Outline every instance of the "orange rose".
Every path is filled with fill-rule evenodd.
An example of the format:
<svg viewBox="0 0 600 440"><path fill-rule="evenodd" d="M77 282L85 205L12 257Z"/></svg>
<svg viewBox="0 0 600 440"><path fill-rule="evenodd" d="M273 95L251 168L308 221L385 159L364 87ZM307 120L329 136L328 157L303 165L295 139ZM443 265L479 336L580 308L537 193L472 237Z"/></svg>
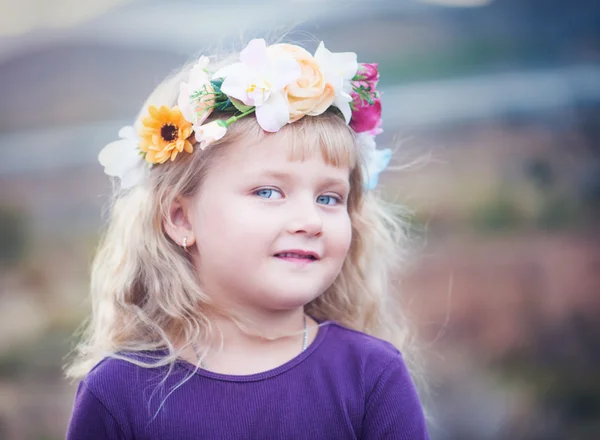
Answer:
<svg viewBox="0 0 600 440"><path fill-rule="evenodd" d="M332 85L325 82L323 75L318 65L312 55L301 47L289 44L278 44L269 46L268 50L276 56L279 53L290 55L301 65L301 76L296 82L289 85L284 90L286 94L290 111L290 123L300 119L305 115L315 116L321 114L331 106L335 97L335 91Z"/></svg>

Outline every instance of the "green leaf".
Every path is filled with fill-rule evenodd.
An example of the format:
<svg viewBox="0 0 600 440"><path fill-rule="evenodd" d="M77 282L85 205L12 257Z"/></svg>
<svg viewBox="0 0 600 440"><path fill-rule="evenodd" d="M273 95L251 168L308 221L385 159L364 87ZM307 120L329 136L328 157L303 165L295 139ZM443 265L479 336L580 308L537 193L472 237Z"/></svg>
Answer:
<svg viewBox="0 0 600 440"><path fill-rule="evenodd" d="M229 105L229 101L221 101L215 103L214 108L219 111L226 111L227 106Z"/></svg>
<svg viewBox="0 0 600 440"><path fill-rule="evenodd" d="M223 79L214 79L210 81L213 88L216 93L221 93L221 88L223 81Z"/></svg>
<svg viewBox="0 0 600 440"><path fill-rule="evenodd" d="M229 99L233 105L238 110L242 113L246 112L252 108L252 106L250 106L243 104L243 102L235 98L230 97Z"/></svg>

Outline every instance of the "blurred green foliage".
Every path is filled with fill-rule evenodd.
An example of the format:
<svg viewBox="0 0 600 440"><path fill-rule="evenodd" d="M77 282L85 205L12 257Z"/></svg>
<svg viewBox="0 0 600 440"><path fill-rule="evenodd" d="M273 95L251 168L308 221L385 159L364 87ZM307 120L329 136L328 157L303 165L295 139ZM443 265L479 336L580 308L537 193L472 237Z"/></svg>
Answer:
<svg viewBox="0 0 600 440"><path fill-rule="evenodd" d="M482 231L504 231L516 228L523 223L523 216L519 209L516 198L511 193L503 189L493 196L481 206L477 207L473 215L472 221L477 230Z"/></svg>
<svg viewBox="0 0 600 440"><path fill-rule="evenodd" d="M21 211L16 208L5 206L0 206L0 263L5 264L11 264L19 261L25 256L28 234L28 229L27 216Z"/></svg>
<svg viewBox="0 0 600 440"><path fill-rule="evenodd" d="M496 365L501 373L507 380L529 389L533 389L542 418L550 419L560 414L561 422L553 432L546 432L543 437L549 440L565 438L587 440L597 440L596 434L600 431L600 377L597 372L600 365L600 322L592 311L574 311L564 319L557 322L549 322L538 316L531 315L531 328L536 336L530 342L506 355Z"/></svg>
<svg viewBox="0 0 600 440"><path fill-rule="evenodd" d="M481 38L468 41L454 47L423 51L405 52L398 58L392 57L380 60L379 65L380 71L387 73L381 77L381 85L388 85L407 82L457 77L468 75L496 72L504 66L516 65L538 65L544 62L543 52L536 47L530 42L517 41L513 39L489 39Z"/></svg>

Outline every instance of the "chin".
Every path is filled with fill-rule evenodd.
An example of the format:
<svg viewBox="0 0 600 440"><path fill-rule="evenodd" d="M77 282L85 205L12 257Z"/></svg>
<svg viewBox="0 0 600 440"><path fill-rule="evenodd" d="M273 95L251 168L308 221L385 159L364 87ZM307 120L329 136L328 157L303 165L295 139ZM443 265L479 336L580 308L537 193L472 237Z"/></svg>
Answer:
<svg viewBox="0 0 600 440"><path fill-rule="evenodd" d="M271 309L278 310L294 309L305 305L311 302L321 294L321 290L311 289L290 289L287 287L270 293L266 302Z"/></svg>

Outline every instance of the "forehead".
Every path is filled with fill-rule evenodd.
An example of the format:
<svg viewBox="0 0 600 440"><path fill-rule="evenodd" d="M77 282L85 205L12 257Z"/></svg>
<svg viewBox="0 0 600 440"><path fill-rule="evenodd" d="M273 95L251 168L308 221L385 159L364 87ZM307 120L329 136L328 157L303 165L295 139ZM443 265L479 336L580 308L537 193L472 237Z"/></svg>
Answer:
<svg viewBox="0 0 600 440"><path fill-rule="evenodd" d="M333 177L347 179L350 172L350 160L346 157L332 157L320 148L310 148L291 141L289 137L269 134L257 139L243 137L235 142L225 146L215 166L214 172L240 177L265 172L291 174L298 173L308 177L313 176Z"/></svg>

